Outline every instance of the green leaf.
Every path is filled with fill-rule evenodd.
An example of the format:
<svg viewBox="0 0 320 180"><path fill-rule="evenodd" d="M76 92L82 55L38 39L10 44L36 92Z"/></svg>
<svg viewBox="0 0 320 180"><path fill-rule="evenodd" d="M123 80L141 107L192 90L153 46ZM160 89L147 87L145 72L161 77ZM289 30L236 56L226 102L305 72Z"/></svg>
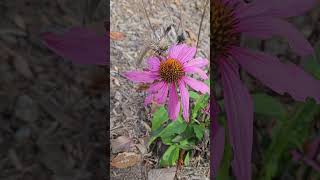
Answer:
<svg viewBox="0 0 320 180"><path fill-rule="evenodd" d="M184 140L189 139L195 137L195 132L194 134L193 126L189 126L191 125L187 126L183 133L182 133L178 135L172 139L172 142L176 143L181 141Z"/></svg>
<svg viewBox="0 0 320 180"><path fill-rule="evenodd" d="M302 64L305 70L313 75L316 79L320 79L320 66L319 62L320 58L320 42L318 42L315 46L315 52L316 54L306 60L302 62Z"/></svg>
<svg viewBox="0 0 320 180"><path fill-rule="evenodd" d="M156 129L158 130L152 131L151 136L148 142L147 146L149 147L161 134L164 128L162 127L160 128Z"/></svg>
<svg viewBox="0 0 320 180"><path fill-rule="evenodd" d="M205 128L200 125L195 124L194 126L193 124L194 133L195 133L197 138L199 139L197 140L201 140L204 134L205 130Z"/></svg>
<svg viewBox="0 0 320 180"><path fill-rule="evenodd" d="M299 103L295 110L293 114L288 117L290 118L284 118L278 122L274 130L271 143L264 154L265 154L262 165L264 165L261 172L261 180L270 180L276 175L277 171L280 166L280 163L283 163L283 159L287 153L291 148L296 148L299 144L302 145L303 141L307 136L310 132L308 126L302 127L302 125L310 125L316 114L319 113L320 108L315 102L314 100L307 100L307 103Z"/></svg>
<svg viewBox="0 0 320 180"><path fill-rule="evenodd" d="M197 100L194 106L193 105L192 114L192 119L195 119L197 117L198 113L201 109L206 107L208 105L208 101L209 97L208 95L201 95L201 97L197 99Z"/></svg>
<svg viewBox="0 0 320 180"><path fill-rule="evenodd" d="M176 165L177 159L178 161L180 149L175 145L171 145L166 151L163 155L161 159L160 160L160 166L163 167L171 166Z"/></svg>
<svg viewBox="0 0 320 180"><path fill-rule="evenodd" d="M200 95L197 93L193 91L189 91L189 94L190 98L198 100L196 99L200 98Z"/></svg>
<svg viewBox="0 0 320 180"><path fill-rule="evenodd" d="M185 157L184 161L184 165L187 166L189 166L190 160L190 153L188 152Z"/></svg>
<svg viewBox="0 0 320 180"><path fill-rule="evenodd" d="M190 150L194 148L195 144L195 142L194 141L190 139L191 140L187 139L186 140L180 141L178 147L185 150Z"/></svg>
<svg viewBox="0 0 320 180"><path fill-rule="evenodd" d="M285 117L286 113L286 110L282 104L276 99L272 97L265 94L255 94L253 95L252 95L254 103L254 111L259 114L275 117L281 117L281 118Z"/></svg>
<svg viewBox="0 0 320 180"><path fill-rule="evenodd" d="M173 121L167 125L160 134L159 136L162 138L169 137L176 134L181 134L186 129L187 125L185 121L180 117L182 116L179 116L176 121Z"/></svg>
<svg viewBox="0 0 320 180"><path fill-rule="evenodd" d="M152 121L152 125L151 130L154 131L160 127L161 127L161 125L169 119L168 114L165 108L163 107L165 106L162 106L154 113Z"/></svg>

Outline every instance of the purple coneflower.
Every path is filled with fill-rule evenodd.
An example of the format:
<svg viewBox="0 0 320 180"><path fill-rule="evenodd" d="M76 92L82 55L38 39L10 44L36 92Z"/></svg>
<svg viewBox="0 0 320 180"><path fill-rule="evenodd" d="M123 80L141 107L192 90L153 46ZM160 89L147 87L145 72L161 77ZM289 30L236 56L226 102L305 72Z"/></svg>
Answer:
<svg viewBox="0 0 320 180"><path fill-rule="evenodd" d="M288 93L296 100L303 101L308 97L315 98L318 103L320 100L320 83L302 70L299 66L291 63L281 63L278 58L259 52L253 51L239 47L241 34L262 39L266 39L276 35L286 38L291 48L298 54L302 56L308 55L313 53L312 47L302 35L290 24L281 18L285 18L302 14L314 6L317 0L256 0L248 4L241 0L213 0L211 3L211 27L213 54L214 61L210 62L217 66L219 71L224 92L224 102L228 121L229 137L233 150L233 159L232 166L234 174L238 179L247 180L251 180L251 163L253 120L253 104L248 90L243 84L240 79L239 70L240 67L277 93L281 94ZM213 166L218 164L213 162Z"/></svg>
<svg viewBox="0 0 320 180"><path fill-rule="evenodd" d="M202 69L208 64L208 60L201 58L193 58L196 52L196 48L187 46L186 44L181 44L177 45L174 45L169 48L167 57L163 57L157 56L151 57L147 60L148 68L144 71L133 71L124 73L125 77L134 82L143 83L152 83L147 91L148 94L145 100L145 106L153 101L160 104L164 104L166 101L169 93L168 102L168 112L170 119L174 120L177 118L180 111L180 103L177 89L179 90L182 107L182 114L185 120L188 121L189 115L189 93L186 85L190 86L193 89L202 93L209 93L209 87L204 83L186 75L196 73L203 79L208 79L208 77Z"/></svg>
<svg viewBox="0 0 320 180"><path fill-rule="evenodd" d="M41 34L43 40L46 46L57 54L73 62L80 64L88 64L103 65L107 65L107 59L109 49L107 41L107 36L102 36L98 35L92 30L88 28L80 27L72 27L64 33L59 34L50 32L46 32Z"/></svg>

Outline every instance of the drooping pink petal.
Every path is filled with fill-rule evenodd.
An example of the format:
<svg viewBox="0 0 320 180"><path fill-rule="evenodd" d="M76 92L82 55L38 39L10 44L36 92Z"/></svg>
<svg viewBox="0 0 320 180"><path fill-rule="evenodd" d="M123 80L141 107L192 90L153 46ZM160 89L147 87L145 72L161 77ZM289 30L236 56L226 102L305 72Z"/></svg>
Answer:
<svg viewBox="0 0 320 180"><path fill-rule="evenodd" d="M197 67L193 66L188 66L190 67L185 67L184 70L186 73L195 73L199 74L200 77L205 80L209 78L208 77L206 73L204 71Z"/></svg>
<svg viewBox="0 0 320 180"><path fill-rule="evenodd" d="M172 47L170 47L168 56L171 58L178 60L182 63L184 63L192 59L196 52L196 48L187 46L186 44L181 44L177 45L173 45Z"/></svg>
<svg viewBox="0 0 320 180"><path fill-rule="evenodd" d="M218 171L219 169L220 163L223 157L224 150L225 136L224 128L218 125L218 114L220 110L219 106L214 97L210 99L210 114L211 124L210 135L212 139L210 143L210 163L211 161L210 170L212 179L215 179Z"/></svg>
<svg viewBox="0 0 320 180"><path fill-rule="evenodd" d="M158 81L160 82L156 82L150 85L150 86L147 90L148 93L154 93L158 91L165 83L164 81Z"/></svg>
<svg viewBox="0 0 320 180"><path fill-rule="evenodd" d="M185 64L185 67L194 66L200 68L202 68L206 66L209 62L207 59L201 58L197 58L193 59L189 61Z"/></svg>
<svg viewBox="0 0 320 180"><path fill-rule="evenodd" d="M307 97L311 97L315 99L319 104L320 100L320 81L314 78L296 65L291 63L281 63L276 57L260 52L256 52L246 49L238 47L234 47L231 52L235 59L241 66L245 70L259 80L264 84L273 90L280 94L288 93L296 100L301 101L305 101Z"/></svg>
<svg viewBox="0 0 320 180"><path fill-rule="evenodd" d="M181 79L178 83L179 88L180 92L182 107L182 114L184 119L188 122L189 120L189 93L186 87L186 85L184 81L182 80Z"/></svg>
<svg viewBox="0 0 320 180"><path fill-rule="evenodd" d="M267 0L269 1L263 0L256 0L249 4L249 8L244 11L243 10L241 14L239 14L239 18L245 18L257 16L269 16L285 18L289 17L302 15L304 13L312 8L317 4L318 0Z"/></svg>
<svg viewBox="0 0 320 180"><path fill-rule="evenodd" d="M84 28L80 27L76 27L68 29L68 31L62 34L57 34L50 32L46 32L40 35L44 41L44 44L50 49L59 55L65 58L70 60L75 63L84 64L89 64L104 65L108 64L107 59L107 54L109 47L107 47L108 43L107 42L107 36L99 36L94 32L89 29Z"/></svg>
<svg viewBox="0 0 320 180"><path fill-rule="evenodd" d="M144 101L144 105L146 106L151 103L154 97L154 94L148 94Z"/></svg>
<svg viewBox="0 0 320 180"><path fill-rule="evenodd" d="M178 96L175 85L174 83L171 83L169 89L170 87L169 92L169 97L168 102L169 100L168 106L168 110L169 118L172 120L176 120L179 114L180 110L180 103L179 101Z"/></svg>
<svg viewBox="0 0 320 180"><path fill-rule="evenodd" d="M150 71L158 71L160 67L160 62L159 58L155 57L149 57L147 61L148 65Z"/></svg>
<svg viewBox="0 0 320 180"><path fill-rule="evenodd" d="M157 103L161 104L165 103L165 102L167 98L169 87L170 86L166 83L165 82L161 88L160 88L155 96L156 100Z"/></svg>
<svg viewBox="0 0 320 180"><path fill-rule="evenodd" d="M313 48L303 35L294 27L289 23L283 20L276 18L269 17L263 16L258 16L256 17L248 18L240 21L238 29L241 32L245 35L265 39L270 38L273 36L280 36L285 38L288 42L292 49L297 53L302 56L313 54Z"/></svg>
<svg viewBox="0 0 320 180"><path fill-rule="evenodd" d="M291 155L292 155L295 161L297 161L301 160L306 164L311 167L316 171L318 172L320 171L320 167L319 163L314 160L309 158L310 157L304 157L301 153L296 151L296 150L292 151L291 150Z"/></svg>
<svg viewBox="0 0 320 180"><path fill-rule="evenodd" d="M211 149L210 153L212 170L212 174L213 178L216 178L217 173L219 169L220 163L223 157L224 152L225 138L225 132L223 127L218 126L218 127L216 130L216 135L215 135L210 143L210 147Z"/></svg>
<svg viewBox="0 0 320 180"><path fill-rule="evenodd" d="M202 82L192 78L188 77L184 77L183 79L186 84L187 84L192 88L195 90L200 92L204 94L207 93L209 93L209 89L208 85Z"/></svg>
<svg viewBox="0 0 320 180"><path fill-rule="evenodd" d="M134 82L150 83L154 81L159 77L158 75L148 71L129 71L131 72L126 72L122 74L128 79Z"/></svg>
<svg viewBox="0 0 320 180"><path fill-rule="evenodd" d="M242 180L251 180L251 161L253 125L253 103L247 88L243 84L240 79L239 72L238 73L239 68L238 66L229 62L225 59L220 62L219 68L219 72L221 73L225 107L226 112L228 121L228 129L230 141L233 149L233 155L232 168L237 179Z"/></svg>

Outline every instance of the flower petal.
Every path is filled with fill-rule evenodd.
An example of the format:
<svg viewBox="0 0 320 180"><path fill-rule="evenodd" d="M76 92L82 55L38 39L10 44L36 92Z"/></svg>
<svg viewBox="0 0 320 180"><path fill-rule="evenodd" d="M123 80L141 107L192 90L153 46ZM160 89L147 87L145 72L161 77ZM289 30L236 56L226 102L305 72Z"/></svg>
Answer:
<svg viewBox="0 0 320 180"><path fill-rule="evenodd" d="M303 56L309 55L314 53L313 50L312 46L310 44L302 34L298 31L289 23L283 20L275 18L269 17L264 17L258 16L260 17L256 17L250 18L240 21L239 28L238 30L246 35L264 39L266 39L276 35L284 37L289 43L289 44L294 51L300 55Z"/></svg>
<svg viewBox="0 0 320 180"><path fill-rule="evenodd" d="M224 94L224 98L225 108L227 116L228 122L228 131L231 145L233 146L234 159L232 163L232 167L235 175L239 180L251 180L251 161L253 125L253 105L252 100L247 88L244 86L239 77L239 67L231 63L224 59L219 66L219 71L222 77L222 82Z"/></svg>
<svg viewBox="0 0 320 180"><path fill-rule="evenodd" d="M245 18L264 15L276 17L284 18L301 15L315 6L317 2L317 0L280 0L282 1L276 0L255 0L255 1L249 4L249 8L244 11L240 14L239 18Z"/></svg>
<svg viewBox="0 0 320 180"><path fill-rule="evenodd" d="M184 81L182 80L181 79L178 83L180 92L182 107L183 112L182 114L186 122L187 121L188 123L189 119L189 93L186 87L186 85Z"/></svg>
<svg viewBox="0 0 320 180"><path fill-rule="evenodd" d="M151 103L154 97L154 94L148 94L146 98L145 97L144 105L146 106Z"/></svg>
<svg viewBox="0 0 320 180"><path fill-rule="evenodd" d="M157 94L155 95L156 99L156 102L160 104L164 104L166 100L168 95L169 85L167 83L163 83L163 86L159 89Z"/></svg>
<svg viewBox="0 0 320 180"><path fill-rule="evenodd" d="M214 178L215 178L219 169L220 163L223 157L224 152L225 138L225 129L219 126L218 127L216 130L216 134L217 135L213 136L212 141L210 144L211 152L210 150L211 164L212 174ZM213 130L212 128L211 130Z"/></svg>
<svg viewBox="0 0 320 180"><path fill-rule="evenodd" d="M179 114L180 110L180 103L178 99L178 96L175 85L173 82L171 85L170 83L169 96L168 110L169 118L172 120L176 120Z"/></svg>
<svg viewBox="0 0 320 180"><path fill-rule="evenodd" d="M137 82L150 83L154 81L158 78L158 75L155 74L151 72L147 71L129 71L131 72L126 72L122 74L128 79L134 82Z"/></svg>
<svg viewBox="0 0 320 180"><path fill-rule="evenodd" d="M103 36L98 36L95 32L85 28L79 27L69 28L69 30L63 34L57 34L50 32L46 32L41 35L42 39L43 39L46 46L57 54L65 58L70 60L75 63L84 64L91 64L104 65L108 64L107 60L108 56L107 57L109 48L107 41L107 37Z"/></svg>
<svg viewBox="0 0 320 180"><path fill-rule="evenodd" d="M194 66L200 68L202 68L206 66L207 64L208 66L209 61L207 59L201 58L197 58L193 59L189 61L185 64L185 67Z"/></svg>
<svg viewBox="0 0 320 180"><path fill-rule="evenodd" d="M154 82L156 83L151 84L147 91L149 93L155 93L156 92L163 86L165 82L164 81L160 81L158 82Z"/></svg>
<svg viewBox="0 0 320 180"><path fill-rule="evenodd" d="M150 71L158 71L160 67L160 60L156 57L149 57L147 61L149 68Z"/></svg>
<svg viewBox="0 0 320 180"><path fill-rule="evenodd" d="M196 48L187 46L186 44L181 44L177 45L173 45L172 47L170 47L168 56L171 58L178 60L182 63L184 63L192 59L193 59L194 56L196 52Z"/></svg>
<svg viewBox="0 0 320 180"><path fill-rule="evenodd" d="M183 79L186 83L187 84L192 88L195 90L200 92L204 94L207 93L209 93L209 89L208 85L202 82L192 78L188 77L184 77Z"/></svg>
<svg viewBox="0 0 320 180"><path fill-rule="evenodd" d="M224 128L218 125L218 114L220 111L219 105L218 104L214 98L211 98L210 103L210 112L211 126L211 130L210 135L212 139L210 143L210 160L211 164L210 166L210 170L214 179L216 178L217 173L219 169L220 163L223 157L224 152L225 134Z"/></svg>
<svg viewBox="0 0 320 180"><path fill-rule="evenodd" d="M288 93L296 100L301 101L305 101L306 97L311 97L315 98L318 103L320 103L320 81L314 78L296 65L291 63L281 63L277 58L270 55L259 52L255 52L239 47L235 47L231 51L234 58L241 66L245 70L259 80L264 84L273 90L280 94Z"/></svg>
<svg viewBox="0 0 320 180"><path fill-rule="evenodd" d="M188 66L190 67L185 67L184 70L186 73L195 73L199 74L200 77L205 80L209 78L208 77L206 73L202 70L199 68L192 66Z"/></svg>

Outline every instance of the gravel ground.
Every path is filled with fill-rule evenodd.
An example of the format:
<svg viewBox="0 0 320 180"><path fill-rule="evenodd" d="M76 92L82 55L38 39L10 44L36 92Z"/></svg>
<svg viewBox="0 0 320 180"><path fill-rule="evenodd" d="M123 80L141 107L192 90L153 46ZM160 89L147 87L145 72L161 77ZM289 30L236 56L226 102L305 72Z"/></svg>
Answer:
<svg viewBox="0 0 320 180"><path fill-rule="evenodd" d="M143 49L156 39L146 17L141 0L134 0L130 1L122 0L111 0L111 31L123 33L126 38L116 41L111 41L111 101L110 114L111 137L113 141L120 136L129 138L137 148L131 148L126 151L131 151L142 156L143 161L130 168L122 169L112 168L111 173L112 179L147 179L148 173L150 169L159 168L157 163L163 152L163 148L160 143L157 149L161 153L157 153L146 149L145 144L150 134L150 107L144 107L143 104L145 93L138 90L138 86L121 77L121 73L129 70L142 69L143 65L138 66L137 63ZM167 27L174 23L176 31L181 21L179 35L184 29L188 42L194 43L193 39L196 39L204 6L204 0L200 1L196 0L185 1L161 0L143 1L145 6L155 33L160 36ZM179 179L205 179L209 177L209 163L208 158L204 156L205 152L202 152L192 158L192 162L189 167L185 167L181 170L179 170L176 177ZM207 10L204 19L199 44L198 56L209 58L209 11ZM177 34L172 29L167 38L169 42L176 42ZM111 159L117 155L117 151L111 154ZM204 151L208 152L208 147L204 147Z"/></svg>

